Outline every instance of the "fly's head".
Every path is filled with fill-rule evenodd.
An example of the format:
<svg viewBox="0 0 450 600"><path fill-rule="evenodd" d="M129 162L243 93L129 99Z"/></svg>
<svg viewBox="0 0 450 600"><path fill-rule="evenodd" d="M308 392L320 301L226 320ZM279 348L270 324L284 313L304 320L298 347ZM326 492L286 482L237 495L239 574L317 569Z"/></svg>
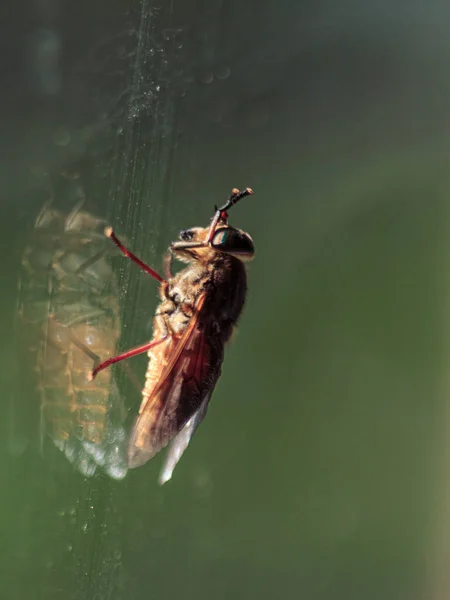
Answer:
<svg viewBox="0 0 450 600"><path fill-rule="evenodd" d="M171 252L179 259L189 263L194 261L207 262L219 253L230 255L244 262L251 260L255 253L253 240L249 234L228 224L228 210L239 200L243 197L253 193L249 187L242 191L234 189L228 202L221 208L217 209L210 226L206 228L195 227L180 232L179 240L172 243L170 247Z"/></svg>
<svg viewBox="0 0 450 600"><path fill-rule="evenodd" d="M180 232L178 240L171 244L170 249L173 255L180 260L184 262L190 263L197 260L201 260L207 249L207 242L208 228L194 227Z"/></svg>

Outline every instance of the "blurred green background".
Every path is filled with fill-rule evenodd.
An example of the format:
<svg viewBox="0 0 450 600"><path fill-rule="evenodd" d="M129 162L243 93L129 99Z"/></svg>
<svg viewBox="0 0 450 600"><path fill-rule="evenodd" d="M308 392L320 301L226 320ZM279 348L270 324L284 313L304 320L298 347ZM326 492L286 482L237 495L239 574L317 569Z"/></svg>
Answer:
<svg viewBox="0 0 450 600"><path fill-rule="evenodd" d="M194 598L305 598L317 600L444 599L450 595L450 480L448 378L449 341L448 298L449 229L450 5L440 2L333 2L329 0L203 0L77 2L27 0L4 8L1 42L1 204L2 292L0 296L0 381L3 400L0 513L0 597L8 600ZM168 484L160 489L156 482L161 456L116 483L101 475L86 480L60 458L44 459L32 442L21 452L22 431L33 432L33 397L12 400L21 368L14 352L14 322L21 245L42 205L43 179L77 164L91 205L124 234L139 255L159 269L163 251L182 228L208 223L214 204L224 201L232 187L251 186L256 193L233 210L230 222L253 235L257 253L249 268L249 297L239 330L228 352L208 415ZM157 300L155 284L119 258L124 348L146 341ZM121 390L131 415L137 410L141 398L121 379ZM132 362L142 377L146 359Z"/></svg>

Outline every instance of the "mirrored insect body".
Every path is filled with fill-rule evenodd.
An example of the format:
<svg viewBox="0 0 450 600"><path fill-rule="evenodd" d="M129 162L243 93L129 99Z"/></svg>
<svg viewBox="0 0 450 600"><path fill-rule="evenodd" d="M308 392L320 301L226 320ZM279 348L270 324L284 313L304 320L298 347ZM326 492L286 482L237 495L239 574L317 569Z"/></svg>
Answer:
<svg viewBox="0 0 450 600"><path fill-rule="evenodd" d="M94 382L88 382L85 375L96 355L115 355L121 327L118 300L118 289L109 259L117 250L110 247L103 235L105 221L83 210L81 202L68 214L53 208L51 203L47 203L36 220L34 228L22 253L22 272L19 291L18 328L24 363L29 363L35 375L35 388L40 400L41 448L48 436L83 475L93 475L99 466L114 479L122 479L127 471L124 426L125 412L113 373L105 372Z"/></svg>
<svg viewBox="0 0 450 600"><path fill-rule="evenodd" d="M228 224L228 210L241 199L253 193L249 187L242 191L234 189L227 203L216 212L208 228L195 227L181 232L178 240L172 243L165 258L165 279L123 246L111 229L105 231L122 252L160 283L159 294L161 302L156 311L153 323L153 337L150 342L97 365L92 373L93 377L111 364L144 352L148 353L149 360L139 413L131 432L128 444L128 467L133 468L144 464L165 446L170 445L159 479L161 485L171 478L173 471L199 424L205 416L210 399L221 372L225 344L230 338L243 309L247 291L247 279L245 263L254 257L254 244L249 234ZM171 262L174 257L188 265L174 276L171 272Z"/></svg>

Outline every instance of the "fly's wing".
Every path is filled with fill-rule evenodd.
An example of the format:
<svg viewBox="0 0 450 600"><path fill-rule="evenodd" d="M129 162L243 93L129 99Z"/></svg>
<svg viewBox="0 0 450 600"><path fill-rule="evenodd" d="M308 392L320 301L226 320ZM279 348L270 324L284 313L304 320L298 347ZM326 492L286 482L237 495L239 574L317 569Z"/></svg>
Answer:
<svg viewBox="0 0 450 600"><path fill-rule="evenodd" d="M203 319L202 310L206 296L202 294L196 306L196 312L190 321L185 331L175 347L172 355L147 401L141 410L131 434L128 450L128 466L133 468L144 464L169 443L195 414L213 390L219 377L223 358L223 343L221 339Z"/></svg>
<svg viewBox="0 0 450 600"><path fill-rule="evenodd" d="M205 397L198 409L171 442L158 480L160 485L162 485L171 479L174 469L181 458L198 426L205 417L212 392L211 390Z"/></svg>

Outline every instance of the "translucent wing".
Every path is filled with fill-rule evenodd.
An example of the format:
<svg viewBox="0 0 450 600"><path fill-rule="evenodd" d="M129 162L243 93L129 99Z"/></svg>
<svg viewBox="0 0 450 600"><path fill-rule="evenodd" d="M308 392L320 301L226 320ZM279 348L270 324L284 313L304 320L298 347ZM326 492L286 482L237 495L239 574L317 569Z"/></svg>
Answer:
<svg viewBox="0 0 450 600"><path fill-rule="evenodd" d="M209 321L204 318L203 310L205 295L202 295L196 306L196 311L179 341L175 345L168 362L147 400L141 410L131 434L128 450L128 461L130 469L144 464L169 443L197 412L214 388L220 374L223 357L223 343L221 337L214 331Z"/></svg>
<svg viewBox="0 0 450 600"><path fill-rule="evenodd" d="M206 395L199 408L170 443L158 481L162 485L171 479L174 469L181 458L198 426L205 417L212 391Z"/></svg>

